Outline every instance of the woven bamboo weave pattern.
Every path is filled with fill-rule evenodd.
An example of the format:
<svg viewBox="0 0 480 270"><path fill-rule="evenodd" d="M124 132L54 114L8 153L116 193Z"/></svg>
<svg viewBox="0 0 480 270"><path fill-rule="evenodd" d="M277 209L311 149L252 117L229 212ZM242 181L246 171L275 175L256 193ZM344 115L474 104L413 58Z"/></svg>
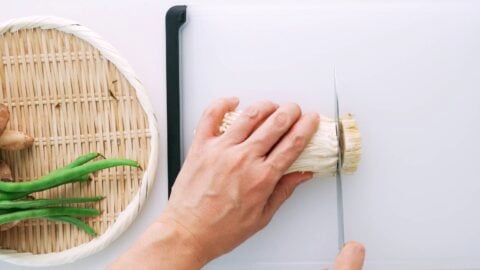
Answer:
<svg viewBox="0 0 480 270"><path fill-rule="evenodd" d="M84 41L72 35L56 30L44 30L38 28L7 32L0 36L0 103L6 104L11 112L10 129L21 130L35 137L35 142L32 148L14 152L0 151L0 158L4 160L11 166L16 181L25 181L35 179L74 160L77 156L90 152L98 152L109 158L122 157L137 160L144 168L148 162L151 135L149 129L147 116L138 101L135 90L113 64L101 56L100 52ZM139 189L142 178L142 170L135 168L120 167L96 173L90 183L75 183L34 194L36 198L82 197L98 195L106 196L105 200L92 206L99 208L102 213L99 217L83 219L101 235L112 225L118 214L122 212ZM68 224L38 220L26 220L10 230L0 233L0 248L40 254L62 251L93 240L90 236Z"/></svg>

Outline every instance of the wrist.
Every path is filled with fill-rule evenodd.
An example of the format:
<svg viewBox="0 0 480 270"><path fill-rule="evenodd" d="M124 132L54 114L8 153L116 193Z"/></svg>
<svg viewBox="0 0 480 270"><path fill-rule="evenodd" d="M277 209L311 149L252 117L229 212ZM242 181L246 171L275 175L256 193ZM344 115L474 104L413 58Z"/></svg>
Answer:
<svg viewBox="0 0 480 270"><path fill-rule="evenodd" d="M160 242L164 242L160 245L173 246L175 247L174 257L179 255L186 260L191 261L196 267L187 269L199 269L209 262L204 255L203 250L198 241L189 229L172 219L160 217L152 226L152 230L156 233L161 236Z"/></svg>
<svg viewBox="0 0 480 270"><path fill-rule="evenodd" d="M202 258L200 250L193 236L180 225L175 222L168 220L163 220L161 217L158 221L151 225L138 241L134 245L131 249L112 265L111 269L133 269L137 268L146 269L168 269L183 270L200 269L208 262Z"/></svg>

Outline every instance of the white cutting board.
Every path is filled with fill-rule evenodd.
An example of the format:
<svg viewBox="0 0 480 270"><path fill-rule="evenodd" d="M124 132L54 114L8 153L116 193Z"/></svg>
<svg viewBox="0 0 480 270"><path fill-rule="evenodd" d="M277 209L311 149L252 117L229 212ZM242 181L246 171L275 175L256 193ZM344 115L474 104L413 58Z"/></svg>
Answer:
<svg viewBox="0 0 480 270"><path fill-rule="evenodd" d="M333 67L336 65L341 111L355 113L363 138L364 155L356 175L344 176L345 234L347 239L361 241L367 248L366 269L480 269L480 178L478 172L480 154L480 2L454 0L435 4L423 1L408 3L326 4L308 8L295 6L235 7L228 8L189 6L187 10L187 22L182 31L182 68L184 147L190 145L192 132L204 107L214 98L233 95L240 97L243 105L262 99L270 99L279 102L296 101L306 110L333 116ZM314 180L301 186L275 217L269 226L230 254L211 263L206 269L321 269L332 264L337 251L337 236L335 183L333 178Z"/></svg>

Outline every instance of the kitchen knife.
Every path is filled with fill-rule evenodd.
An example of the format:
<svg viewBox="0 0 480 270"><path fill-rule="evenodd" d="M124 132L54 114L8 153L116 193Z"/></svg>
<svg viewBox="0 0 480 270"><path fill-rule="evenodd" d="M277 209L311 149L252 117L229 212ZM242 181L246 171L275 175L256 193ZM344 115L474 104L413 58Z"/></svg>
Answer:
<svg viewBox="0 0 480 270"><path fill-rule="evenodd" d="M338 155L336 175L336 182L337 204L337 208L338 230L338 247L340 251L345 244L344 237L344 222L343 203L342 180L341 172L342 162L342 137L339 116L339 106L337 90L336 75L335 68L334 71L334 80L335 116L337 134L338 144Z"/></svg>

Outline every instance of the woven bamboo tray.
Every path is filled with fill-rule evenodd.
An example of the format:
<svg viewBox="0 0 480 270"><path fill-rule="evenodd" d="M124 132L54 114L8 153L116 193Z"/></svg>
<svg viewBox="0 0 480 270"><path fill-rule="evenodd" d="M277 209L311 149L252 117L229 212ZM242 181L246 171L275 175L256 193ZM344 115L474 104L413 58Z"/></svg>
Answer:
<svg viewBox="0 0 480 270"><path fill-rule="evenodd" d="M10 21L0 25L0 103L5 103L11 111L10 128L24 131L35 137L34 145L30 149L13 152L0 151L0 158L6 161L12 168L16 182L35 179L70 162L78 156L90 152L98 152L107 157L122 157L137 160L143 169L124 167L106 170L96 174L92 182L71 184L35 194L36 198L80 197L102 195L108 197L95 206L102 212L100 216L84 220L100 234L94 239L71 225L41 220L28 220L7 231L0 232L0 259L17 264L35 266L41 266L68 263L97 252L105 247L121 234L135 218L143 205L149 188L153 183L158 157L158 132L152 108L141 84L126 61L118 55L117 51L93 32L75 22L53 17L30 17Z"/></svg>

